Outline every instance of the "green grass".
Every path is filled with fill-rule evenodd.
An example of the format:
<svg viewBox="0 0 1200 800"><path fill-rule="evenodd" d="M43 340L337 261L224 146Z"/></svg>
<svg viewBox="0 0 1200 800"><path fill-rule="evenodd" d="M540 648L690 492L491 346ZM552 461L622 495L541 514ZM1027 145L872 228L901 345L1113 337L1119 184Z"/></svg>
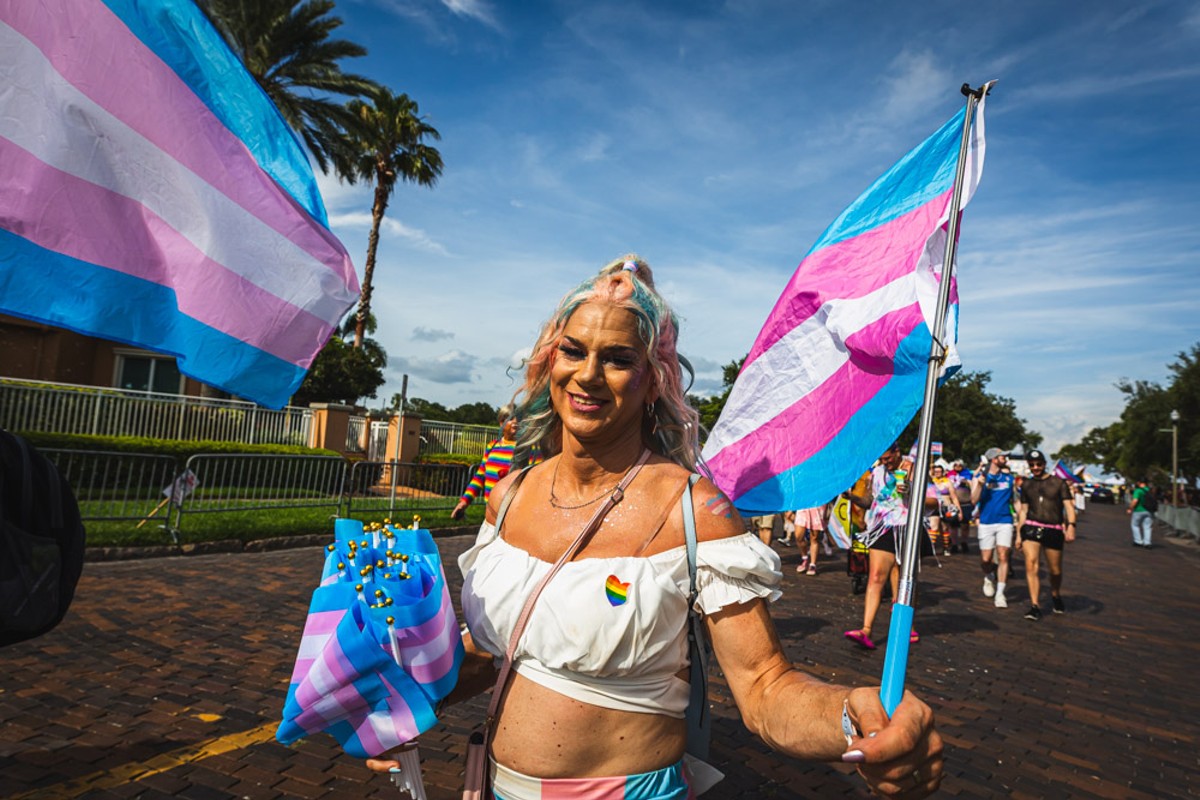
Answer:
<svg viewBox="0 0 1200 800"><path fill-rule="evenodd" d="M326 534L332 537L335 509L331 506L322 507L184 514L178 540L185 544L234 539L244 542L295 535ZM170 533L162 528L165 513L161 511L141 528L135 528L139 520L101 521L85 521L88 547L122 547L173 544ZM421 528L463 527L465 533L479 526L483 522L484 507L481 503L468 506L465 520L450 520L450 507L440 510L396 510L394 521L400 525L411 525L414 512L421 515ZM387 505L385 501L376 508L364 509L356 503L352 516L365 522L382 521L387 517ZM87 514L89 504L83 503L80 508ZM147 515L154 504L148 503L144 510ZM126 510L128 514L136 513L142 509Z"/></svg>

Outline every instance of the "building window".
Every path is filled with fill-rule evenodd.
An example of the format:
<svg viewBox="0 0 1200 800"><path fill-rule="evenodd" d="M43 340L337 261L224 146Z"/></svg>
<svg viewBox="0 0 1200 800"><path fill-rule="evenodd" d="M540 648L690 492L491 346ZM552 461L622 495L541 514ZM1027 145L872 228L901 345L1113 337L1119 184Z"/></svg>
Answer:
<svg viewBox="0 0 1200 800"><path fill-rule="evenodd" d="M168 394L180 394L182 387L182 377L173 358L136 355L120 355L118 364L117 385L123 389L146 391Z"/></svg>

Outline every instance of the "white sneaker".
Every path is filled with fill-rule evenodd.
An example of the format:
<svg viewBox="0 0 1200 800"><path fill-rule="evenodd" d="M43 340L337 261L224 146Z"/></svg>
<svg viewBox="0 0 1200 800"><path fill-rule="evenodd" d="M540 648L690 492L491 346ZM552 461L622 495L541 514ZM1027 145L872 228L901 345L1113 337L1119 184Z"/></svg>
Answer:
<svg viewBox="0 0 1200 800"><path fill-rule="evenodd" d="M996 593L995 596L994 603L995 607L1000 608L1007 608L1008 604L1004 594L1002 593Z"/></svg>
<svg viewBox="0 0 1200 800"><path fill-rule="evenodd" d="M993 578L990 575L984 576L982 589L984 596L989 597L996 595L995 583Z"/></svg>

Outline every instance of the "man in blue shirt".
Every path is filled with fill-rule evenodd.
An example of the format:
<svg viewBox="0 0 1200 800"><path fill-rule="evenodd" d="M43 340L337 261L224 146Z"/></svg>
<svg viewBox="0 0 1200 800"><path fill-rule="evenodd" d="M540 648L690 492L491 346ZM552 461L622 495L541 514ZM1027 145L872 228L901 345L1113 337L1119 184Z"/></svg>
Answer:
<svg viewBox="0 0 1200 800"><path fill-rule="evenodd" d="M994 599L995 608L1007 608L1005 589L1009 568L1009 557L1014 538L1013 514L1012 510L1014 483L1014 477L1007 468L1007 452L993 446L984 454L984 462L971 478L971 501L978 509L978 539L983 575L983 594Z"/></svg>

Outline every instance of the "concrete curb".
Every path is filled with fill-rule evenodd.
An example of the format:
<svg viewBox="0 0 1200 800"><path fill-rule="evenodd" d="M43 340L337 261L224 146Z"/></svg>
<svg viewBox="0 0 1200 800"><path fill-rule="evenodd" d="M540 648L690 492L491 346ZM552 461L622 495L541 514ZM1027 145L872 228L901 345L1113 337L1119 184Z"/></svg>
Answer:
<svg viewBox="0 0 1200 800"><path fill-rule="evenodd" d="M160 545L136 547L86 547L84 557L85 562L108 562L225 553L249 552L258 553L308 547L323 547L332 541L332 531L329 535L319 534L277 537L244 542L234 539L172 545ZM467 535L473 535L477 529L472 526L431 529L430 533L436 538Z"/></svg>

